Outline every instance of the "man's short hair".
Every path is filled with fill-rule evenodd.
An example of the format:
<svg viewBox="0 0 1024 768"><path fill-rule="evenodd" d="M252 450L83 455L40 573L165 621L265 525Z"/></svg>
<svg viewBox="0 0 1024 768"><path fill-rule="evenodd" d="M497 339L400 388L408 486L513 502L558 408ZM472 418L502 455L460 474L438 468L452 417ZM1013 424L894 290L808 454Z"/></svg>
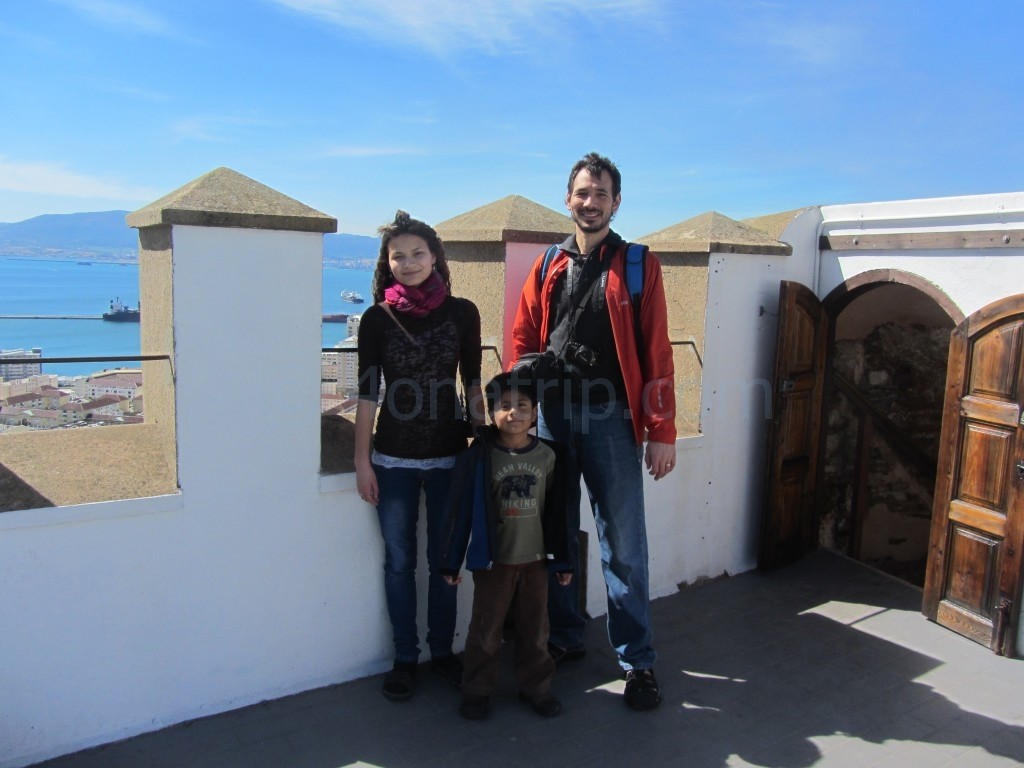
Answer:
<svg viewBox="0 0 1024 768"><path fill-rule="evenodd" d="M590 152L581 159L572 167L567 186L567 192L571 195L575 179L581 170L586 170L595 177L599 177L603 172L608 171L612 181L612 198L620 196L621 190L621 174L613 162L609 159L595 152Z"/></svg>
<svg viewBox="0 0 1024 768"><path fill-rule="evenodd" d="M494 377L485 387L485 396L489 413L493 413L503 394L510 392L517 392L524 396L528 397L532 405L536 405L536 390L533 381L519 372L503 372Z"/></svg>

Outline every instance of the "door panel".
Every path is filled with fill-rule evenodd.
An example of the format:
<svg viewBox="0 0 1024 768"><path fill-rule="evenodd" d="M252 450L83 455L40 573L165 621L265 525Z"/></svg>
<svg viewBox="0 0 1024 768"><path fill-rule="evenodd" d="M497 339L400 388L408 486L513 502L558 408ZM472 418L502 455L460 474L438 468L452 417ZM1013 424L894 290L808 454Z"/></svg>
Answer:
<svg viewBox="0 0 1024 768"><path fill-rule="evenodd" d="M763 568L775 567L796 559L813 546L814 486L816 476L828 325L828 317L812 291L797 283L783 281L780 287L779 312L773 392L773 407L767 472L765 506L762 524L759 566Z"/></svg>
<svg viewBox="0 0 1024 768"><path fill-rule="evenodd" d="M923 611L930 618L1001 653L1013 648L1021 579L1020 551L1024 532L1024 470L1017 467L1024 458L1024 438L1021 420L1024 386L1021 349L1024 342L1024 295L998 301L969 317L952 332L938 470ZM1001 638L999 628L1005 626L1007 630Z"/></svg>

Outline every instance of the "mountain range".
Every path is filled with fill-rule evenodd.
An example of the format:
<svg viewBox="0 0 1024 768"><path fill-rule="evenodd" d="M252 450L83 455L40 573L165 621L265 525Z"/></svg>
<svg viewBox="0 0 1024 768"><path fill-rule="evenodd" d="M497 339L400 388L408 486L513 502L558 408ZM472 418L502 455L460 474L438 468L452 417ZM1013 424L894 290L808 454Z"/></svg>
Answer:
<svg viewBox="0 0 1024 768"><path fill-rule="evenodd" d="M0 256L18 256L28 258L48 258L78 260L86 258L99 261L137 261L138 232L128 227L125 222L126 211L112 211L65 214L45 214L16 223L0 223ZM377 258L380 242L378 238L352 234L339 233L324 235L324 264L372 268Z"/></svg>

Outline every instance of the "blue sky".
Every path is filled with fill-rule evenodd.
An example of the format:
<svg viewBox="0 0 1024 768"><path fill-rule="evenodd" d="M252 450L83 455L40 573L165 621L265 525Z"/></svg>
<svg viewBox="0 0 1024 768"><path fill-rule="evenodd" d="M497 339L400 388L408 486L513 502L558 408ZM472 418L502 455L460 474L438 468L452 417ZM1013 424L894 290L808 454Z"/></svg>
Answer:
<svg viewBox="0 0 1024 768"><path fill-rule="evenodd" d="M335 217L342 232L371 234L400 207L433 224L514 193L562 211L568 167L592 148L610 156L624 173L623 202L614 227L634 239L712 209L738 219L818 204L1017 191L1024 188L1024 6L1018 0L959 2L943 0L836 0L805 2L734 0L3 0L0 29L0 222L14 222L40 214L138 208L214 168L225 165Z"/></svg>

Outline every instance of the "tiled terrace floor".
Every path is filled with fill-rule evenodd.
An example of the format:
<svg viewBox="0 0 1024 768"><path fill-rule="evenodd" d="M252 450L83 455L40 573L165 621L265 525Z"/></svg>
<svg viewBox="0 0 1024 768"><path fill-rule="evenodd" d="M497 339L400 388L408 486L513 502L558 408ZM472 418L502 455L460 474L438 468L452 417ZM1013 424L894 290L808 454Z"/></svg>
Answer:
<svg viewBox="0 0 1024 768"><path fill-rule="evenodd" d="M1019 766L1024 759L1024 661L1007 660L922 618L919 590L839 556L818 552L787 568L768 574L753 572L682 591L652 604L664 704L651 713L633 713L622 704L614 660L604 637L602 619L590 623L587 658L561 667L554 686L564 705L562 717L542 721L518 701L508 672L485 722L466 722L457 715L458 694L422 667L420 688L413 700L395 705L379 695L380 677L364 679L264 703L42 763L49 768L261 767L338 768L345 766L532 766L679 766L713 768L720 766L829 767Z"/></svg>

